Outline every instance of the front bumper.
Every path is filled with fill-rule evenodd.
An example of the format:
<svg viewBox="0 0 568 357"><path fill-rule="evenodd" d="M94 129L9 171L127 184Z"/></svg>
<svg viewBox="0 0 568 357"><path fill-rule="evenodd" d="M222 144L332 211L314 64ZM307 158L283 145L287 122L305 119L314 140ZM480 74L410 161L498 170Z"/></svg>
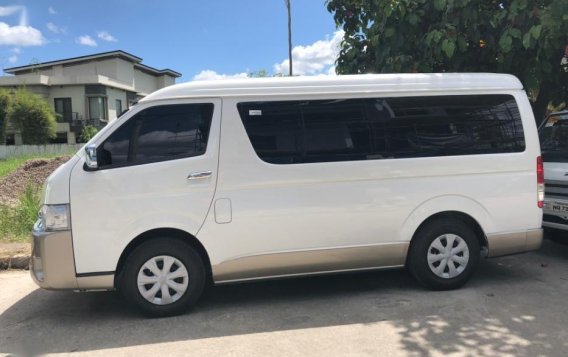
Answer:
<svg viewBox="0 0 568 357"><path fill-rule="evenodd" d="M114 289L114 274L82 274L82 276L77 276L75 266L71 230L43 232L33 231L32 255L30 265L30 273L36 284L43 288L51 290L109 290Z"/></svg>
<svg viewBox="0 0 568 357"><path fill-rule="evenodd" d="M30 272L32 277L36 284L45 289L60 290L69 290L78 289L78 285L75 270L71 231L66 229L65 231L43 232L33 231L32 252L30 267Z"/></svg>
<svg viewBox="0 0 568 357"><path fill-rule="evenodd" d="M534 250L538 250L541 246L543 238L543 229L534 229L530 230L495 234L487 234L488 248L488 257L494 257L520 253Z"/></svg>

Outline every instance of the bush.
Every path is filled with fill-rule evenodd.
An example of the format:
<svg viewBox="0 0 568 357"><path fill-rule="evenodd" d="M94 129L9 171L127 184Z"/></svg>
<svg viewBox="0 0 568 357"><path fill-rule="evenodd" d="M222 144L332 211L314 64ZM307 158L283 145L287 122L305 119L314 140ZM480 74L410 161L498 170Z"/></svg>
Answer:
<svg viewBox="0 0 568 357"><path fill-rule="evenodd" d="M84 143L89 141L91 138L97 134L98 130L95 126L87 125L83 128L79 138L80 142Z"/></svg>
<svg viewBox="0 0 568 357"><path fill-rule="evenodd" d="M18 90L13 99L9 112L9 120L16 128L20 130L24 144L46 144L52 138L56 137L56 117L53 108L41 97L25 90Z"/></svg>
<svg viewBox="0 0 568 357"><path fill-rule="evenodd" d="M9 108L11 100L10 94L8 91L0 89L0 144L5 144L5 135L7 123L8 115Z"/></svg>
<svg viewBox="0 0 568 357"><path fill-rule="evenodd" d="M17 240L21 241L27 239L30 235L34 224L37 218L38 213L41 204L40 199L40 187L35 186L30 183L23 194L20 198L19 202L14 208L6 205L0 205L0 240L9 240L7 241Z"/></svg>

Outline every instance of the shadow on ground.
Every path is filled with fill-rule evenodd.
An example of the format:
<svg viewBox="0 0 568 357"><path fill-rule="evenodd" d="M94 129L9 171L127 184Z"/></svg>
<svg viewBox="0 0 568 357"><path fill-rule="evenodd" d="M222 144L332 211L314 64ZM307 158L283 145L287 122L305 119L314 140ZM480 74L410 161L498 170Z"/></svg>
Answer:
<svg viewBox="0 0 568 357"><path fill-rule="evenodd" d="M568 291L568 246L548 241L540 252L483 261L479 272L467 286L458 291L432 292L421 289L405 271L388 271L215 287L210 288L194 310L183 316L161 319L146 319L128 307L118 293L75 293L35 290L12 306L0 316L0 352L24 354L88 351L130 346L277 331L355 324L371 325L386 324L396 329L400 346L408 355L425 356L458 352L482 356L508 355L521 356L562 356L567 348L568 335L567 330L568 312L563 308ZM380 334L379 326L370 332Z"/></svg>

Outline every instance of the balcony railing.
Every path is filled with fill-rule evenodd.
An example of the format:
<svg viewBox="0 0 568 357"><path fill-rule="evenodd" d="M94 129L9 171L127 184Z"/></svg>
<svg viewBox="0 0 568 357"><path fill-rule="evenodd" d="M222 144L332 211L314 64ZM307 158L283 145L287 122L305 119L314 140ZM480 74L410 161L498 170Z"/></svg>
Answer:
<svg viewBox="0 0 568 357"><path fill-rule="evenodd" d="M63 113L56 113L56 118L57 122L62 123L72 123L73 121L80 120L80 116L79 113L75 112L65 112Z"/></svg>
<svg viewBox="0 0 568 357"><path fill-rule="evenodd" d="M84 119L78 112L73 112L66 115L62 115L58 113L56 119L58 123L70 123L70 131L80 134L85 126L89 125L94 127L100 130L103 127L108 123L106 120L96 119ZM12 123L8 122L6 126L7 131L17 131L16 127Z"/></svg>
<svg viewBox="0 0 568 357"><path fill-rule="evenodd" d="M99 119L87 119L79 118L75 120L72 120L70 124L71 130L77 133L80 133L85 126L92 126L98 129L100 129L106 125L107 121Z"/></svg>

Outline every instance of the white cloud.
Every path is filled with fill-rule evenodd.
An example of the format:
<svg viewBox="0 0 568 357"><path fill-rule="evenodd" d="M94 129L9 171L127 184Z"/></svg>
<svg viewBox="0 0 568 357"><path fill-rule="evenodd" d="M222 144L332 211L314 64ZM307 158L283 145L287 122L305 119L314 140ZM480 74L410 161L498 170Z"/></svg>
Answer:
<svg viewBox="0 0 568 357"><path fill-rule="evenodd" d="M203 70L193 77L194 82L195 81L212 80L217 80L237 78L245 78L249 77L247 72L243 72L235 74L220 74L212 70Z"/></svg>
<svg viewBox="0 0 568 357"><path fill-rule="evenodd" d="M18 47L14 47L16 48L12 48L11 51L11 52L15 54L19 54L21 53L21 49Z"/></svg>
<svg viewBox="0 0 568 357"><path fill-rule="evenodd" d="M0 45L25 46L36 46L44 44L45 40L41 32L33 27L28 25L27 12L25 7L21 6L11 6L1 7L0 5L0 17L9 16L17 14L19 11L20 15L19 25L12 26L5 22L0 22Z"/></svg>
<svg viewBox="0 0 568 357"><path fill-rule="evenodd" d="M296 46L292 48L293 71L294 75L335 75L335 67L334 65L340 49L340 44L345 32L341 30L335 32L332 36L325 39L317 41L310 45L304 46ZM287 74L289 71L289 60L287 59L273 66L275 73Z"/></svg>
<svg viewBox="0 0 568 357"><path fill-rule="evenodd" d="M94 40L88 35L85 35L81 36L76 39L76 43L87 46L95 47L97 46L97 42Z"/></svg>
<svg viewBox="0 0 568 357"><path fill-rule="evenodd" d="M106 31L100 31L99 33L98 31L97 37L102 40L109 42L117 42L118 40L108 32Z"/></svg>
<svg viewBox="0 0 568 357"><path fill-rule="evenodd" d="M66 32L66 29L58 26L55 24L51 22L48 22L46 25L47 29L52 32L57 34Z"/></svg>
<svg viewBox="0 0 568 357"><path fill-rule="evenodd" d="M14 14L18 12L20 12L20 18L19 25L22 26L28 26L27 9L23 6L11 6L1 7L0 5L0 16L9 16Z"/></svg>
<svg viewBox="0 0 568 357"><path fill-rule="evenodd" d="M56 15L57 13L57 12L53 7L49 7L48 9L48 13L51 15Z"/></svg>
<svg viewBox="0 0 568 357"><path fill-rule="evenodd" d="M8 57L8 62L12 64L16 63L18 60L18 56L16 55L12 55Z"/></svg>
<svg viewBox="0 0 568 357"><path fill-rule="evenodd" d="M335 75L335 62L340 50L340 44L344 35L344 31L340 30L335 32L332 36L328 36L325 40L319 40L310 45L304 46L295 46L292 51L293 61L293 75ZM233 74L226 74L218 73L212 70L203 70L193 77L193 81L208 80L215 80L237 78L248 78L248 73L244 72ZM280 73L286 75L289 73L289 60L285 58L282 62L274 64L273 69L276 74Z"/></svg>
<svg viewBox="0 0 568 357"><path fill-rule="evenodd" d="M1 7L0 5L0 16L9 16L14 14L18 12L18 11L22 11L24 8L21 6L11 6Z"/></svg>
<svg viewBox="0 0 568 357"><path fill-rule="evenodd" d="M3 22L0 22L0 45L21 46L38 46L46 43L40 31L30 26L23 26L19 25L15 26L11 26Z"/></svg>
<svg viewBox="0 0 568 357"><path fill-rule="evenodd" d="M327 75L332 76L337 75L336 72L336 67L337 66L333 65L331 66L330 66L327 72Z"/></svg>

